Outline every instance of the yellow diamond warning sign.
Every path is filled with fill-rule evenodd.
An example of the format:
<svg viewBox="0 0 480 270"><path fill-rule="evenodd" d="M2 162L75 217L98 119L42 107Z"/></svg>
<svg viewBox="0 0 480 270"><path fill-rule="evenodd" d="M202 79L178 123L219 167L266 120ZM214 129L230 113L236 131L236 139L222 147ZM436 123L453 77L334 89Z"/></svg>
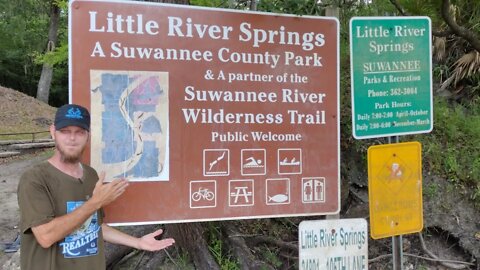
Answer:
<svg viewBox="0 0 480 270"><path fill-rule="evenodd" d="M369 199L370 217L371 237L375 239L390 237L396 235L418 232L422 230L423 226L422 196L421 145L419 142L406 142L408 143L388 144L369 147L368 152L368 167Z"/></svg>

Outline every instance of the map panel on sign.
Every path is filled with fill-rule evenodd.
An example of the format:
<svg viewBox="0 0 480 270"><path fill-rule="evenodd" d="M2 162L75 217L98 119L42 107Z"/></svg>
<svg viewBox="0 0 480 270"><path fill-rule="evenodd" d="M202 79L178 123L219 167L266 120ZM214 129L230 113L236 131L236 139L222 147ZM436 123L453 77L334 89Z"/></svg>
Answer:
<svg viewBox="0 0 480 270"><path fill-rule="evenodd" d="M90 106L92 115L100 115L100 118L92 118L91 155L91 165L99 171L106 171L108 180L119 177L125 177L132 181L169 181L169 174L168 97L168 72L128 71L90 70L91 102Z"/></svg>

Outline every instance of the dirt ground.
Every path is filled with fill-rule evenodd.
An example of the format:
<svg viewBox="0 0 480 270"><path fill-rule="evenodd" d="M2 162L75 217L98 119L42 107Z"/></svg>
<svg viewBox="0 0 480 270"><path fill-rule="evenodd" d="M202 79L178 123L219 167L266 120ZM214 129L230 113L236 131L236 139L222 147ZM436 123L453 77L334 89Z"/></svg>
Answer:
<svg viewBox="0 0 480 270"><path fill-rule="evenodd" d="M19 231L18 225L19 223L19 213L16 194L18 182L22 172L30 166L48 158L48 155L37 153L35 154L29 154L21 157L21 159L0 159L0 239L0 243L8 243L14 241ZM4 253L3 250L0 254L0 267L5 270L12 270L11 264L5 265L6 262L13 258L18 260L18 253Z"/></svg>
<svg viewBox="0 0 480 270"><path fill-rule="evenodd" d="M402 236L404 270L431 270L464 269L480 270L479 260L480 256L480 212L472 205L468 195L451 190L445 187L443 179L428 176L423 179L423 187L436 186L436 190L427 196L424 191L423 206L423 232L419 233L410 234ZM392 242L391 238L376 240L370 238L368 243L369 269L374 270L394 269L391 255L392 249ZM368 218L368 203L354 203L341 218ZM469 264L456 263L449 265L441 265L440 260L455 262L464 262ZM368 196L368 190L356 190L362 197ZM434 259L428 253L438 258Z"/></svg>

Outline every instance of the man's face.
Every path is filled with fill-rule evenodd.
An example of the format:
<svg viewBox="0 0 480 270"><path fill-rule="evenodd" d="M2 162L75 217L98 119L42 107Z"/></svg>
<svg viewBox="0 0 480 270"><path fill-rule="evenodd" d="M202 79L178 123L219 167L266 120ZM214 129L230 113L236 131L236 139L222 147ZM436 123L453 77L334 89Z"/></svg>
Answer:
<svg viewBox="0 0 480 270"><path fill-rule="evenodd" d="M59 130L54 130L55 137L56 148L59 153L62 160L67 163L74 163L79 162L82 154L86 146L89 136L89 132L82 128L74 126L68 126Z"/></svg>

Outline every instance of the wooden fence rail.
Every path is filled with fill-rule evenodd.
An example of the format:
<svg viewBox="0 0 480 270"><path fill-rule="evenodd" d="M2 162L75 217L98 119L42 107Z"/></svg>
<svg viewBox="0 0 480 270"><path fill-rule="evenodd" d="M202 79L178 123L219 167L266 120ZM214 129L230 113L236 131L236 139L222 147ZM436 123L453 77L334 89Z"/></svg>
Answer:
<svg viewBox="0 0 480 270"><path fill-rule="evenodd" d="M8 133L0 133L0 144L9 144L13 142L19 141L24 142L34 142L38 141L38 135L41 134L49 133L48 129L45 131L26 132ZM19 139L8 140L9 136L11 139L11 137L18 138L19 136L23 136L24 135L30 135L32 140L28 139L18 140ZM47 137L50 138L50 136Z"/></svg>

